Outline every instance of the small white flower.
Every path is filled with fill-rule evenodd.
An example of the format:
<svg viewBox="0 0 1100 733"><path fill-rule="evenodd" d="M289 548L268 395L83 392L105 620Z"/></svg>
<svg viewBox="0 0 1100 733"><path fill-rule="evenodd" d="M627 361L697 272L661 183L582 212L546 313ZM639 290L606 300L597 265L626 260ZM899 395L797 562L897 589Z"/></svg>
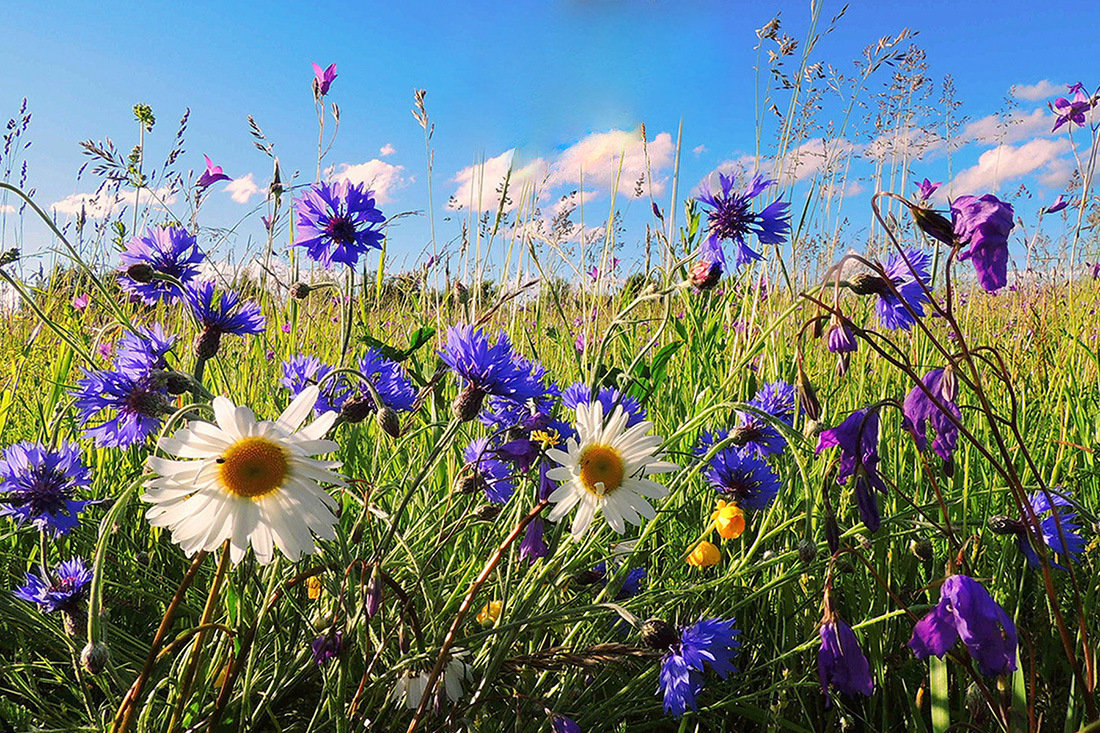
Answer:
<svg viewBox="0 0 1100 733"><path fill-rule="evenodd" d="M430 674L427 670L420 672L406 672L397 681L391 695L391 699L403 703L406 708L413 710L417 709L429 679ZM457 656L453 656L448 663L437 686L437 690L443 688L449 701L454 702L461 698L463 691L462 682L469 677L471 672L470 667Z"/></svg>
<svg viewBox="0 0 1100 733"><path fill-rule="evenodd" d="M329 411L304 428L299 429L312 410L319 393L315 385L303 390L276 421L258 421L251 410L220 396L212 401L216 424L194 421L158 443L161 450L188 461L149 456L146 464L156 475L147 481L142 499L153 504L145 514L151 525L170 528L173 540L189 555L201 550L212 551L229 539L231 561L237 564L251 544L260 564L272 561L275 545L292 561L316 550L313 535L329 540L335 539L335 501L319 484L326 483L344 485L344 480L334 471L341 463L310 458L337 450L337 443L323 439L338 415Z"/></svg>
<svg viewBox="0 0 1100 733"><path fill-rule="evenodd" d="M602 404L598 402L577 405L577 428L578 438L569 438L566 451L551 448L546 455L561 465L547 472L547 477L563 483L548 497L555 505L547 518L556 522L578 506L571 530L574 540L581 539L598 512L602 512L609 526L618 533L625 533L625 522L640 526L642 517L653 520L655 512L646 499L661 499L668 494L667 488L646 477L655 474L676 471L677 465L660 459L657 452L661 442L661 437L649 434L653 426L647 420L626 428L628 416L618 405L605 426Z"/></svg>

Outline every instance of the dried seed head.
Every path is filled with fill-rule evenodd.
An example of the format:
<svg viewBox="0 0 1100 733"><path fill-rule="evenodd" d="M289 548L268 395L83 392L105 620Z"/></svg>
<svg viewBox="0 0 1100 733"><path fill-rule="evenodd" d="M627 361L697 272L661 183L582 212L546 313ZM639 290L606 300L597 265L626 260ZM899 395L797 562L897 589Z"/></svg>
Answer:
<svg viewBox="0 0 1100 733"><path fill-rule="evenodd" d="M932 542L926 538L918 538L912 540L910 544L910 550L912 554L923 561L929 561L933 559L934 555L934 548Z"/></svg>
<svg viewBox="0 0 1100 733"><path fill-rule="evenodd" d="M501 506L494 504L485 504L477 508L474 514L477 519L483 521L491 521L499 515L501 511Z"/></svg>

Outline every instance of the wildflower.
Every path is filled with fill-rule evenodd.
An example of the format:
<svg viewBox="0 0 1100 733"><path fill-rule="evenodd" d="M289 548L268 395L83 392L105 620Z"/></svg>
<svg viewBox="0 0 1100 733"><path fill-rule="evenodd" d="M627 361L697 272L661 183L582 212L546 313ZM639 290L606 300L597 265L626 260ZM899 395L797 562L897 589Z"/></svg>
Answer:
<svg viewBox="0 0 1100 733"><path fill-rule="evenodd" d="M282 363L282 376L279 380L279 384L289 390L292 398L297 396L310 385L317 385L332 371L331 367L320 361L317 357L310 355L297 355ZM334 394L335 380L329 380L319 392L314 408L314 413L318 415L326 412L339 410L338 397Z"/></svg>
<svg viewBox="0 0 1100 733"><path fill-rule="evenodd" d="M928 272L930 256L918 249L913 248L905 251L905 259L895 253L888 259L884 267L886 275L894 285L900 297L887 288L881 289L875 307L877 315L884 328L909 330L915 322L915 318L924 316L923 303L927 301L922 284L927 288L930 276ZM906 259L912 266L912 270L906 263Z"/></svg>
<svg viewBox="0 0 1100 733"><path fill-rule="evenodd" d="M1073 511L1069 495L1052 489L1048 492L1040 491L1032 493L1028 498L1031 508L1039 522L1039 531L1043 541L1050 550L1074 562L1084 550L1086 544L1077 525L1078 515ZM989 521L990 528L997 534L1015 534L1019 547L1031 568L1039 568L1041 563L1027 527L1030 518L1025 515L1017 519L1002 516L992 517ZM1057 563L1051 562L1054 567L1063 568ZM1053 514L1057 507L1057 520ZM1062 533L1058 533L1060 521ZM1062 534L1066 538L1063 545Z"/></svg>
<svg viewBox="0 0 1100 733"><path fill-rule="evenodd" d="M452 406L457 418L466 421L473 419L480 411L486 395L492 395L509 398L515 402L522 402L542 395L543 386L536 380L532 379L515 353L507 337L502 332L492 346L482 330L471 325L455 325L448 330L444 348L438 354L445 364L466 381L466 387Z"/></svg>
<svg viewBox="0 0 1100 733"><path fill-rule="evenodd" d="M970 244L969 248L960 252L958 260L973 259L979 283L984 290L991 292L1004 287L1007 282L1008 237L1014 226L1012 206L989 194L980 197L960 196L952 202L951 207L955 240L959 245Z"/></svg>
<svg viewBox="0 0 1100 733"><path fill-rule="evenodd" d="M311 650L315 664L319 667L323 667L338 656L343 649L344 635L342 630L337 629L321 635L315 638L311 645Z"/></svg>
<svg viewBox="0 0 1100 733"><path fill-rule="evenodd" d="M119 341L116 349L115 368L136 375L144 374L154 370L163 370L168 368L167 356L173 348L177 339L175 335L166 334L160 324L156 323L150 328L137 326L134 332L124 334Z"/></svg>
<svg viewBox="0 0 1100 733"><path fill-rule="evenodd" d="M1069 87L1071 93L1075 93L1072 101L1062 97L1057 98L1052 105L1048 104L1052 112L1056 114L1057 118L1052 132L1058 130L1062 125L1072 122L1080 126L1086 125L1086 112L1093 107L1093 100L1085 94L1083 86L1079 83Z"/></svg>
<svg viewBox="0 0 1100 733"><path fill-rule="evenodd" d="M845 695L872 695L874 684L870 672L869 663L859 646L858 641L851 627L840 618L829 606L827 601L825 614L819 630L821 642L818 657L818 671L823 694L826 695L827 705L831 704L828 689L830 684Z"/></svg>
<svg viewBox="0 0 1100 733"><path fill-rule="evenodd" d="M515 490L512 480L512 471L508 466L497 458L497 452L490 448L488 438L479 438L471 441L462 454L466 462L464 469L467 473L468 488L463 489L463 493L471 493L479 489L483 491L487 500L494 503L503 504L508 502Z"/></svg>
<svg viewBox="0 0 1100 733"><path fill-rule="evenodd" d="M837 371L840 376L847 372L850 361L850 354L858 350L858 343L847 319L834 316L830 320L830 326L827 335L827 350L838 355Z"/></svg>
<svg viewBox="0 0 1100 733"><path fill-rule="evenodd" d="M765 509L774 501L780 488L779 478L768 464L747 446L742 448L730 445L719 450L712 458L704 475L706 479L721 497L746 509L757 511ZM700 445L696 450L696 454L702 456L707 454L715 444L722 442L730 433L726 431L719 431L713 435L705 433L701 436Z"/></svg>
<svg viewBox="0 0 1100 733"><path fill-rule="evenodd" d="M546 454L560 466L547 471L548 478L562 483L548 498L555 505L547 518L551 521L558 521L574 508L578 508L572 524L572 537L578 541L589 528L597 512L602 512L609 526L620 535L625 531L625 523L640 525L642 517L653 520L655 512L645 499L659 499L667 496L667 488L651 480L648 476L677 470L675 465L658 458L661 437L649 434L652 424L644 420L627 429L628 416L621 406L617 406L605 425L603 405L599 401L581 405L576 408L578 437L568 439L566 452L552 447Z"/></svg>
<svg viewBox="0 0 1100 733"><path fill-rule="evenodd" d="M1016 657L1017 637L1015 627L1011 619L979 582L965 575L954 575L947 578L941 587L939 604L917 623L908 644L918 659L923 660L933 655L941 658L960 638L983 674L990 677L1011 673L1016 669Z"/></svg>
<svg viewBox="0 0 1100 733"><path fill-rule="evenodd" d="M941 182L931 183L927 177L921 182L916 184L919 188L919 200L923 202L928 200L942 184Z"/></svg>
<svg viewBox="0 0 1100 733"><path fill-rule="evenodd" d="M723 539L737 539L745 530L745 518L744 511L734 502L728 502L718 499L716 508L711 517L711 526L716 529Z"/></svg>
<svg viewBox="0 0 1100 733"><path fill-rule="evenodd" d="M76 310L82 312L87 308L90 303L91 297L89 293L85 292L79 295L74 296L71 302L72 307Z"/></svg>
<svg viewBox="0 0 1100 733"><path fill-rule="evenodd" d="M219 181L232 181L233 179L224 173L222 166L215 166L209 157L204 155L206 170L200 177L196 185L200 189L204 189Z"/></svg>
<svg viewBox="0 0 1100 733"><path fill-rule="evenodd" d="M738 248L737 263L739 267L749 262L761 259L762 255L750 248L746 240L750 233L755 233L759 242L763 244L783 244L790 229L788 202L777 200L758 213L751 212L751 201L776 182L756 174L745 191L738 193L733 191L734 177L719 174L720 190L716 193L711 190L708 182L703 184L697 201L712 208L708 212L709 237L715 241L715 248L720 241L733 241Z"/></svg>
<svg viewBox="0 0 1100 733"><path fill-rule="evenodd" d="M662 660L659 678L659 691L663 694L664 710L679 718L688 708L697 709L695 697L702 691L705 670L709 667L724 680L729 673L738 671L731 661L742 644L736 638L740 633L733 619L710 618L702 620L682 630L678 634L664 622L652 620L642 626L642 637L648 646L657 650L667 650Z"/></svg>
<svg viewBox="0 0 1100 733"><path fill-rule="evenodd" d="M611 387L600 387L595 394L595 400L601 404L605 415L610 415L616 406L621 406L627 417L626 427L630 428L646 419L647 413L638 400L631 395L622 393L618 389ZM565 389L561 396L562 406L575 411L580 404L589 402L592 393L590 388L585 382L576 382Z"/></svg>
<svg viewBox="0 0 1100 733"><path fill-rule="evenodd" d="M711 290L720 280L726 265L724 253L720 241L714 237L709 237L700 248L700 256L691 270L690 277L691 284L699 291Z"/></svg>
<svg viewBox="0 0 1100 733"><path fill-rule="evenodd" d="M314 575L308 578L306 582L307 592L307 598L310 600L317 600L321 595L323 587L321 580L318 576Z"/></svg>
<svg viewBox="0 0 1100 733"><path fill-rule="evenodd" d="M786 440L782 435L771 423L755 412L739 412L739 425L730 433L734 438L735 444L741 447L744 452L753 454L762 459L768 456L782 453L786 445ZM771 383L765 384L747 404L758 411L791 425L793 421L795 404L795 388L781 380Z"/></svg>
<svg viewBox="0 0 1100 733"><path fill-rule="evenodd" d="M305 247L308 257L330 268L334 262L355 268L360 257L370 249L381 249L384 236L379 225L386 219L376 205L373 192L348 181L318 183L305 190L295 203L298 220L298 239L293 246Z"/></svg>
<svg viewBox="0 0 1100 733"><path fill-rule="evenodd" d="M412 671L404 673L398 680L391 695L393 700L402 702L406 708L413 710L417 709L426 688L430 676L428 672L417 672ZM461 660L456 652L448 662L437 684L436 695L446 694L447 699L454 702L461 698L463 692L462 685L463 681L470 677L471 672L470 667Z"/></svg>
<svg viewBox="0 0 1100 733"><path fill-rule="evenodd" d="M691 551L685 561L693 567L702 568L710 567L719 563L721 558L720 552L717 546L708 541L704 540L698 543Z"/></svg>
<svg viewBox="0 0 1100 733"><path fill-rule="evenodd" d="M123 370L85 371L84 378L77 382L74 405L80 416L85 435L94 439L99 447L126 447L140 444L159 431L165 415L171 412L166 388L156 383L151 374L122 369ZM86 428L87 424L104 410L115 412L111 419L93 428Z"/></svg>
<svg viewBox="0 0 1100 733"><path fill-rule="evenodd" d="M854 412L838 426L822 431L815 452L816 456L829 447L840 447L841 451L837 481L841 485L845 485L850 477L855 477L854 488L861 519L871 532L877 531L881 522L877 501L874 495L875 489L885 494L886 488L878 474L877 467L879 459L877 452L879 418L877 412L866 408Z"/></svg>
<svg viewBox="0 0 1100 733"><path fill-rule="evenodd" d="M544 540L545 524L541 518L536 517L528 525L523 539L520 544L519 556L526 559L533 564L536 560L549 554L549 550Z"/></svg>
<svg viewBox="0 0 1100 733"><path fill-rule="evenodd" d="M550 715L551 724L553 733L582 733L582 730L578 724L568 717L556 713Z"/></svg>
<svg viewBox="0 0 1100 733"><path fill-rule="evenodd" d="M20 525L28 522L39 529L48 530L55 536L65 535L77 526L80 513L93 502L73 499L77 492L89 489L91 482L90 470L82 463L79 446L65 443L54 451L39 443L23 442L12 445L5 449L0 467L0 516L10 516Z"/></svg>
<svg viewBox="0 0 1100 733"><path fill-rule="evenodd" d="M320 97L326 96L330 89L331 84L337 76L336 69L336 63L330 64L327 68L323 69L316 63L312 64L315 75L314 84L315 94Z"/></svg>
<svg viewBox="0 0 1100 733"><path fill-rule="evenodd" d="M358 371L369 380L377 391L383 405L397 411L407 412L412 410L416 400L417 394L401 366L397 363L387 358L374 348L368 348L357 363ZM373 396L364 386L360 385L352 390L352 399L358 397L368 401L372 411L376 409Z"/></svg>
<svg viewBox="0 0 1100 733"><path fill-rule="evenodd" d="M242 302L238 293L227 289L217 295L214 282L206 281L187 286L186 297L194 317L202 329L196 341L196 353L198 357L204 359L213 357L219 350L222 334L246 335L263 333L265 327L265 319L261 312L259 304L249 301Z"/></svg>
<svg viewBox="0 0 1100 733"><path fill-rule="evenodd" d="M1063 210L1068 206L1068 202L1064 198L1064 196L1060 194L1055 203L1043 209L1041 213L1048 214L1056 213Z"/></svg>
<svg viewBox="0 0 1100 733"><path fill-rule="evenodd" d="M15 591L13 595L22 600L37 604L43 613L49 613L57 611L73 611L86 596L93 576L92 571L86 567L82 559L77 557L55 566L50 578L26 573L26 583Z"/></svg>
<svg viewBox="0 0 1100 733"><path fill-rule="evenodd" d="M923 384L936 400L944 405L946 412L935 404L931 398L919 387L912 388L905 398L903 405L903 428L909 431L914 437L918 450L924 451L927 447L926 426L930 422L935 434L932 446L934 452L946 462L950 462L958 441L959 431L955 424L949 418L949 414L957 420L961 420L961 413L954 401L957 393L956 380L950 371L943 369L933 369L923 376L921 380Z"/></svg>
<svg viewBox="0 0 1100 733"><path fill-rule="evenodd" d="M326 540L335 539L335 501L321 488L320 483L345 484L335 470L340 462L313 459L308 456L335 451L338 445L324 438L337 416L329 411L307 426L299 429L317 401L317 387L303 389L276 421L257 421L251 410L220 396L213 400L215 423L193 421L172 436L160 439L159 447L167 453L192 460L179 460L150 456L146 463L155 475L147 483L142 499L154 505L145 514L151 525L170 528L174 540L187 555L217 549L226 539L230 540L230 559L237 564L251 545L261 565L273 560L275 544L292 562L316 549L311 532Z"/></svg>
<svg viewBox="0 0 1100 733"><path fill-rule="evenodd" d="M477 615L476 620L478 624L484 627L488 627L494 625L500 617L502 609L502 603L499 601L489 601Z"/></svg>
<svg viewBox="0 0 1100 733"><path fill-rule="evenodd" d="M119 280L122 289L135 295L145 303L151 305L162 300L171 302L184 297L177 284L168 280L154 278L155 273L168 276L185 286L199 274L198 265L204 261L204 254L199 250L196 238L184 229L177 227L156 227L147 230L140 236L131 237L119 258L124 270Z"/></svg>

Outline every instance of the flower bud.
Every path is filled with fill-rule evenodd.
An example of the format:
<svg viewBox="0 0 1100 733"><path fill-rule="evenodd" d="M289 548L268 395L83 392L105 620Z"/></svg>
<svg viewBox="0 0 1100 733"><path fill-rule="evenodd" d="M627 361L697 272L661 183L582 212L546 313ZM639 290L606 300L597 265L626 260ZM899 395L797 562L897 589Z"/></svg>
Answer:
<svg viewBox="0 0 1100 733"><path fill-rule="evenodd" d="M348 423L356 424L361 422L374 411L375 407L373 399L369 396L364 396L346 400L340 410L340 416Z"/></svg>
<svg viewBox="0 0 1100 733"><path fill-rule="evenodd" d="M125 272L128 277L138 283L150 283L154 278L155 271L148 263L135 263L127 268Z"/></svg>
<svg viewBox="0 0 1100 733"><path fill-rule="evenodd" d="M461 282L456 280L452 287L453 296L458 303L462 305L466 304L469 300L469 292L467 287Z"/></svg>
<svg viewBox="0 0 1100 733"><path fill-rule="evenodd" d="M808 539L804 538L798 544L797 549L799 557L803 564L808 565L812 564L817 559L817 544Z"/></svg>
<svg viewBox="0 0 1100 733"><path fill-rule="evenodd" d="M917 226L932 238L949 245L954 245L954 228L952 222L945 217L931 209L910 204L909 209Z"/></svg>
<svg viewBox="0 0 1100 733"><path fill-rule="evenodd" d="M106 644L99 642L88 642L82 650L80 657L80 661L83 668L91 675L98 675L104 670L109 661L109 650Z"/></svg>
<svg viewBox="0 0 1100 733"><path fill-rule="evenodd" d="M195 346L195 353L197 358L204 360L209 359L216 355L220 347L221 331L214 329L206 328L196 337Z"/></svg>
<svg viewBox="0 0 1100 733"><path fill-rule="evenodd" d="M478 520L485 521L492 521L501 513L501 506L494 504L486 504L479 507L475 510L474 515Z"/></svg>
<svg viewBox="0 0 1100 733"><path fill-rule="evenodd" d="M690 281L693 287L700 291L707 291L715 287L721 279L722 269L720 264L701 259L695 263L690 272Z"/></svg>
<svg viewBox="0 0 1100 733"><path fill-rule="evenodd" d="M858 295L885 295L890 293L885 280L879 276L866 273L858 273L847 281L847 285L850 290Z"/></svg>
<svg viewBox="0 0 1100 733"><path fill-rule="evenodd" d="M375 415L376 422L380 429L392 438L399 438L401 435L401 428L399 418L397 412L388 406L383 406Z"/></svg>
<svg viewBox="0 0 1100 733"><path fill-rule="evenodd" d="M639 632L643 643L648 647L656 651L663 651L667 650L680 641L680 636L672 626L660 619L649 619L641 625Z"/></svg>
<svg viewBox="0 0 1100 733"><path fill-rule="evenodd" d="M380 568L376 565L372 572L366 595L365 610L368 618L372 618L379 610L383 597L382 581Z"/></svg>
<svg viewBox="0 0 1100 733"><path fill-rule="evenodd" d="M307 298L312 289L309 285L303 282L298 282L291 286L290 292L290 296L298 300L303 300Z"/></svg>
<svg viewBox="0 0 1100 733"><path fill-rule="evenodd" d="M1024 531L1025 525L1021 520L1003 515L997 515L990 517L987 521L987 526L991 532L1001 535L1016 534Z"/></svg>
<svg viewBox="0 0 1100 733"><path fill-rule="evenodd" d="M87 614L85 610L73 602L61 609L64 630L67 636L74 638L78 638L87 621Z"/></svg>
<svg viewBox="0 0 1100 733"><path fill-rule="evenodd" d="M834 554L840 549L840 540L841 536L835 516L831 512L826 516L825 523L825 534L830 553Z"/></svg>
<svg viewBox="0 0 1100 733"><path fill-rule="evenodd" d="M911 541L909 548L913 555L923 561L931 561L934 557L934 550L932 542L926 538L918 538Z"/></svg>
<svg viewBox="0 0 1100 733"><path fill-rule="evenodd" d="M455 483L454 492L463 495L471 495L477 492L482 486L482 480L475 472L471 472L459 477Z"/></svg>
<svg viewBox="0 0 1100 733"><path fill-rule="evenodd" d="M467 422L476 418L482 407L486 393L472 384L468 384L457 396L452 405L452 413L460 422Z"/></svg>
<svg viewBox="0 0 1100 733"><path fill-rule="evenodd" d="M822 415L820 403L816 395L816 392L804 370L799 366L797 372L797 389L801 406L803 410L811 420L818 421Z"/></svg>

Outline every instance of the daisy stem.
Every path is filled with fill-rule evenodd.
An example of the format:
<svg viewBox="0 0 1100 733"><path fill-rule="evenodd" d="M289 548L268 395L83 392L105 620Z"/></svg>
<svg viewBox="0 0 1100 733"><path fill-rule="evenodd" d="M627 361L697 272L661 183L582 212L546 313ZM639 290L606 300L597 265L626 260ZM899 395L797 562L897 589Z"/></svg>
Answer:
<svg viewBox="0 0 1100 733"><path fill-rule="evenodd" d="M208 553L204 551L199 551L177 589L167 609L151 645L142 669L139 675L135 680L115 715L111 733L126 733L132 724L136 708L136 704L152 671L159 649L165 638L177 611L189 586L191 585L198 570Z"/></svg>
<svg viewBox="0 0 1100 733"><path fill-rule="evenodd" d="M168 727L168 731L173 731L188 702L193 687L195 675L202 655L202 650L207 638L211 623L211 618L218 599L219 593L229 565L230 553L230 539L223 543L221 555L215 577L211 585L205 607L197 628L198 628L186 670L179 688L177 703Z"/></svg>

